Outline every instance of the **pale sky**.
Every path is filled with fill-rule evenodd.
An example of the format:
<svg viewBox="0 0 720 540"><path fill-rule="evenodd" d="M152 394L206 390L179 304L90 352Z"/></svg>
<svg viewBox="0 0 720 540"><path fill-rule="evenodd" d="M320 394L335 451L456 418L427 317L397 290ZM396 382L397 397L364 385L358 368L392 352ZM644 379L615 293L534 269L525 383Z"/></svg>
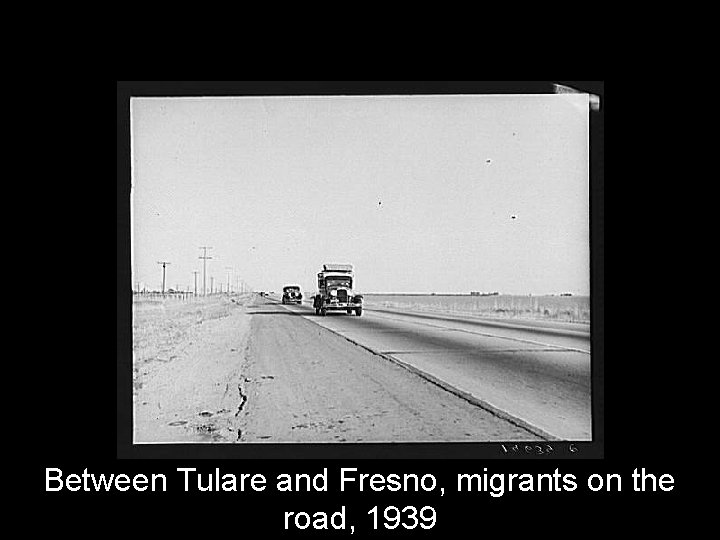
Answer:
<svg viewBox="0 0 720 540"><path fill-rule="evenodd" d="M497 292L512 294L589 293L589 123L587 94L551 94L543 95L195 98L131 98L133 284L160 290L163 269L156 261L168 261L166 287L193 288L193 269L202 272L201 245L210 246L207 276L227 285L228 266L253 289L280 291L285 284L299 284L308 294L316 290L316 275L326 261L354 264L358 292Z"/></svg>

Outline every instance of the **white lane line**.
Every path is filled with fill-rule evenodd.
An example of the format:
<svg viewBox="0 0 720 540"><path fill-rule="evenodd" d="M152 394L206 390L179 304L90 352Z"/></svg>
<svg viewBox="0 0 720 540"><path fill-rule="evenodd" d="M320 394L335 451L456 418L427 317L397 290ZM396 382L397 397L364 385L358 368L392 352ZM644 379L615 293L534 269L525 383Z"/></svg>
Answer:
<svg viewBox="0 0 720 540"><path fill-rule="evenodd" d="M436 319L453 322L476 324L512 329L547 332L555 334L565 335L569 337L590 338L589 327L587 330L564 328L556 328L539 325L531 325L529 320L525 324L502 318L488 318L454 312L442 312L408 311L398 312L390 309L374 308L366 308L366 311L377 313L388 313L392 315L407 317L428 319Z"/></svg>
<svg viewBox="0 0 720 540"><path fill-rule="evenodd" d="M536 341L487 333L455 328L450 328L427 323L412 321L407 321L393 317L378 315L375 312L375 316L400 322L406 322L410 324L414 324L431 327L443 330L463 332L466 333L488 337L532 344L559 350L563 350L577 352L590 355L592 353L588 350L563 346Z"/></svg>
<svg viewBox="0 0 720 540"><path fill-rule="evenodd" d="M374 311L373 316L380 318L411 324L435 328L441 330L462 332L474 335L530 344L558 351L563 351L578 352L584 354L591 355L591 351L583 349L552 344L531 340L488 333L456 328L450 328L429 323L415 321L384 315L380 315ZM335 333L351 332L356 329L351 328L349 329L335 329ZM327 329L328 327L318 321L315 322ZM290 310L302 316L302 312ZM387 333L392 333L393 329L388 331L380 331ZM514 327L509 330L517 330Z"/></svg>

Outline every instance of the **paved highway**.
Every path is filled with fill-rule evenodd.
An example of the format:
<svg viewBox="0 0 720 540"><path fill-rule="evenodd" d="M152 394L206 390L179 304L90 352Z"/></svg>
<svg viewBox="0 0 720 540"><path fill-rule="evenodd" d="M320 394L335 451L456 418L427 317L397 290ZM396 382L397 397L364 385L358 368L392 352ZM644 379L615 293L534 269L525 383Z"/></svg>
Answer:
<svg viewBox="0 0 720 540"><path fill-rule="evenodd" d="M345 335L359 335L350 331L352 327L368 335L378 335L379 316L315 316L314 311L306 306L285 306L259 297L244 310L250 318L250 330L238 373L243 374L237 381L241 399L234 417L233 433L237 433L237 442L448 442L535 441L546 439L527 427L481 407L443 388L408 369L348 341L337 329L343 327Z"/></svg>
<svg viewBox="0 0 720 540"><path fill-rule="evenodd" d="M356 346L413 372L456 396L545 439L592 440L590 334L582 325L546 323L535 321L508 321L473 319L431 314L411 314L382 309L365 309L361 317L340 312L330 312L324 317L316 315L310 305L276 305L275 313L285 312L295 315L344 338Z"/></svg>

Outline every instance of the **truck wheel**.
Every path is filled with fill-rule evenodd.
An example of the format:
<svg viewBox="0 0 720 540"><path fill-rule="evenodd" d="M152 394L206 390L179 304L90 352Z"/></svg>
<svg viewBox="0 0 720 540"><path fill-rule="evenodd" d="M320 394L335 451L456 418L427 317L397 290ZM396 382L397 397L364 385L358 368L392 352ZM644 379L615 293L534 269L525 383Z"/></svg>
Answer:
<svg viewBox="0 0 720 540"><path fill-rule="evenodd" d="M356 316L361 316L362 312L362 308L356 308L355 311Z"/></svg>
<svg viewBox="0 0 720 540"><path fill-rule="evenodd" d="M321 308L320 311L320 315L324 317L325 315L326 317L327 310L325 308Z"/></svg>
<svg viewBox="0 0 720 540"><path fill-rule="evenodd" d="M347 309L347 314L351 314L352 313L352 309Z"/></svg>

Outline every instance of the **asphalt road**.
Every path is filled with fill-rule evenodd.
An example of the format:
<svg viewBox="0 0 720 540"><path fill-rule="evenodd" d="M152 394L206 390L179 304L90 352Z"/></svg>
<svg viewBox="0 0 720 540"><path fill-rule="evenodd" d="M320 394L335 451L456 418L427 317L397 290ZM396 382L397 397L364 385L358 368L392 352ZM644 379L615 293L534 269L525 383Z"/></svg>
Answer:
<svg viewBox="0 0 720 540"><path fill-rule="evenodd" d="M258 297L244 309L251 319L238 388L240 397L234 422L238 442L408 442L535 441L543 439L531 430L449 391L406 368L349 341L337 332L381 340L389 338L398 327L396 322L386 320L379 314L364 316L330 315L321 319L307 306L286 306ZM430 335L417 330L412 347L420 347Z"/></svg>
<svg viewBox="0 0 720 540"><path fill-rule="evenodd" d="M321 343L333 343L333 351L313 350L309 357L301 351L299 362L323 361L330 370L336 361L361 378L357 384L366 378L384 386L391 394L398 391L408 398L416 395L421 402L427 402L423 414L432 416L443 410L440 420L456 417L446 409L450 402L465 410L467 404L474 404L476 418L485 418L485 414L507 420L507 425L521 426L541 439L592 440L590 334L579 325L538 322L484 320L422 314L411 315L385 310L365 309L361 317L330 311L326 317L317 316L309 305L281 305L271 300L264 300L272 303L256 308L258 313L268 311L260 332L266 345L278 342L275 351L271 345L266 354L258 347L258 354L272 356L277 363L286 355L292 358L291 351L277 350L284 337L289 341L299 338L303 348L318 346L312 338L328 330L345 342L324 337ZM386 380L390 366L401 366L407 370L402 381ZM319 376L318 389L331 382L334 375ZM477 440L493 440L493 434L474 431ZM461 424L475 425L472 413L469 419L462 417ZM329 355L334 359L329 363L319 359ZM431 383L419 383L423 378Z"/></svg>

